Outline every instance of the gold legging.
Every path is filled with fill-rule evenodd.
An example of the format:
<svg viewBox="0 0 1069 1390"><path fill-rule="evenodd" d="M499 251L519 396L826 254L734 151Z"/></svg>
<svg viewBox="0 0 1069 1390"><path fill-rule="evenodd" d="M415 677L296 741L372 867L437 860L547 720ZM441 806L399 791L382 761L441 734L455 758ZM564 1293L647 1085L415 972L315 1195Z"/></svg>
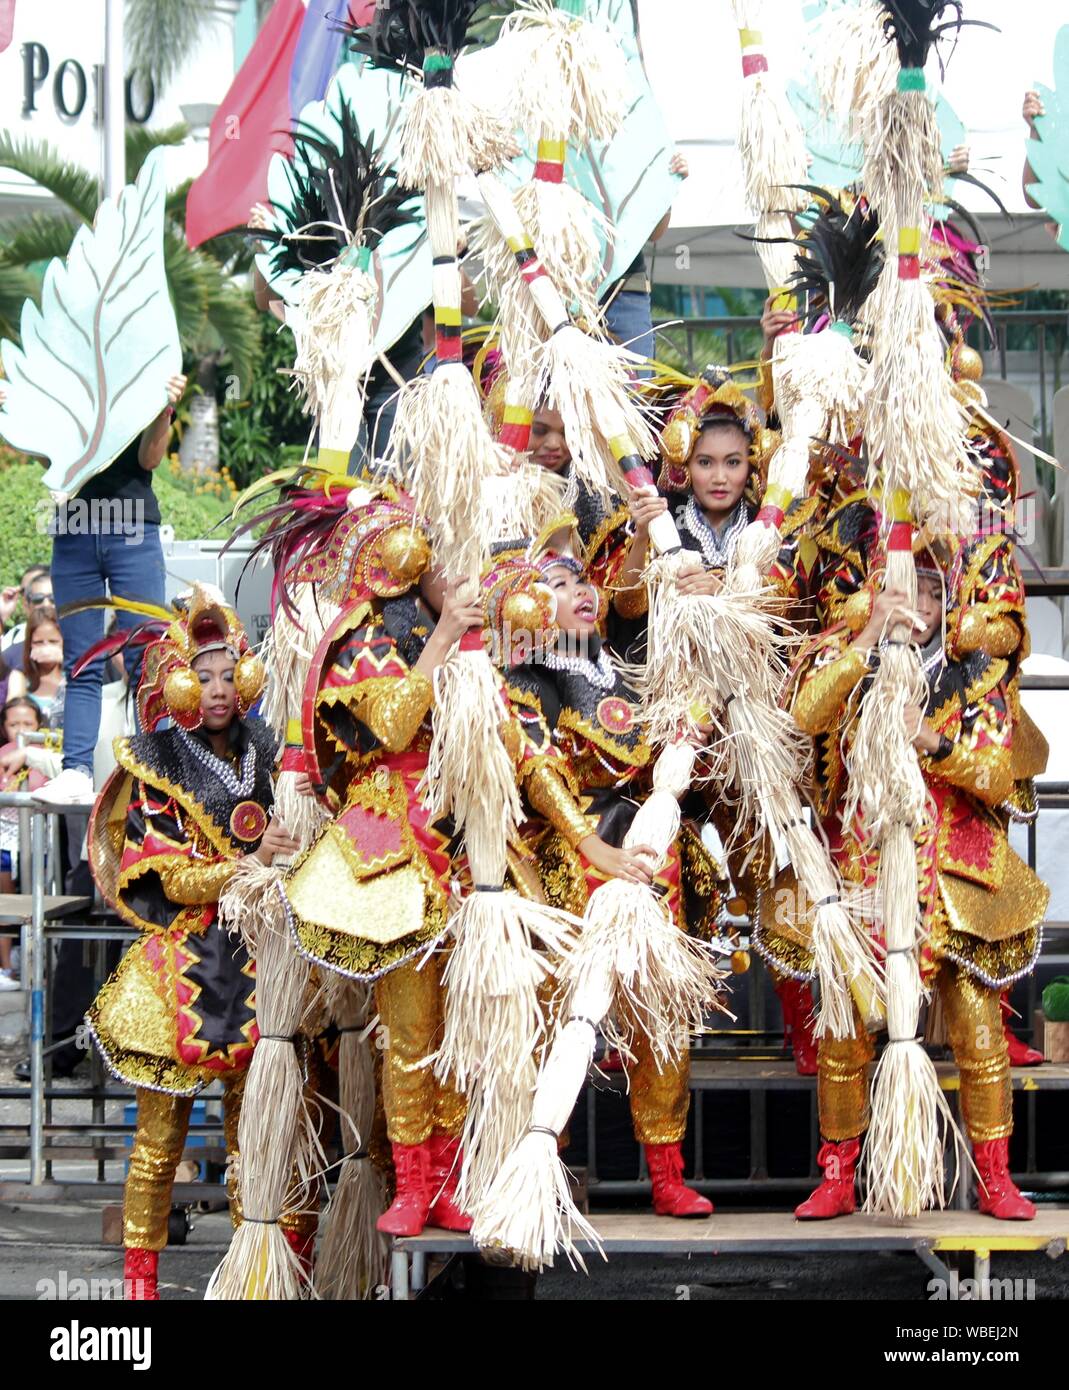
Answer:
<svg viewBox="0 0 1069 1390"><path fill-rule="evenodd" d="M166 1247L175 1173L185 1146L194 1097L183 1097L137 1088L137 1125L124 1195L124 1246L159 1251ZM232 1223L235 1227L242 1221L236 1174L239 1121L246 1071L224 1077L223 1123L227 1162L226 1185ZM315 1235L318 1217L317 1208L307 1206L302 1210L282 1214L280 1227L297 1231L303 1236Z"/></svg>
<svg viewBox="0 0 1069 1390"><path fill-rule="evenodd" d="M143 1088L137 1088L137 1125L124 1195L124 1245L159 1252L167 1245L169 1215L175 1174L185 1146L194 1097L180 1097ZM227 1190L233 1224L237 1225L240 1219L235 1176L238 1128L245 1073L241 1072L225 1078L223 1099L224 1133L227 1158Z"/></svg>
<svg viewBox="0 0 1069 1390"><path fill-rule="evenodd" d="M959 1070L962 1112L966 1130L972 1142L985 1142L1012 1134L1012 1098L1007 1046L1003 1035L998 991L985 987L953 962L943 960L934 983L940 997L953 1054ZM874 1052L873 1040L855 1016L855 1036L844 1040L821 1039L818 1054L818 1099L821 1136L836 1142L861 1135L869 1123L868 1071Z"/></svg>
<svg viewBox="0 0 1069 1390"><path fill-rule="evenodd" d="M659 1069L646 1035L637 1025L631 1047L635 1060L627 1067L632 1121L636 1142L643 1144L680 1143L684 1137L689 1107L689 1051L685 1045L680 1059Z"/></svg>
<svg viewBox="0 0 1069 1390"><path fill-rule="evenodd" d="M403 964L382 977L375 986L376 1005L381 1021L379 1040L382 1051L381 1091L388 1138L396 1144L415 1145L425 1142L434 1130L459 1136L465 1117L465 1101L452 1086L438 1081L427 1058L439 1046L443 1021L443 1001L439 961L432 955L418 970L414 963Z"/></svg>

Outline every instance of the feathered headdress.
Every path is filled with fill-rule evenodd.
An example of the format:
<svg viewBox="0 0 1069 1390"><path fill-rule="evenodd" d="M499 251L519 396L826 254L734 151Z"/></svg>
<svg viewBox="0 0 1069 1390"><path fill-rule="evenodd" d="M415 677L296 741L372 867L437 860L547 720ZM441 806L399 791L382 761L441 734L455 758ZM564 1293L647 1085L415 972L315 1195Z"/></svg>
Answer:
<svg viewBox="0 0 1069 1390"><path fill-rule="evenodd" d="M192 667L197 657L211 651L227 651L236 662L234 677L238 712L242 718L262 695L265 677L262 661L251 649L247 634L233 609L215 592L195 583L189 595L180 597L170 608L115 597L70 603L60 610L61 619L95 607L143 616L143 623L112 634L83 653L72 669L71 679L76 679L93 663L121 653L128 644L145 647L137 696L140 725L145 730L154 730L168 716L184 728L192 730L202 725L201 684Z"/></svg>

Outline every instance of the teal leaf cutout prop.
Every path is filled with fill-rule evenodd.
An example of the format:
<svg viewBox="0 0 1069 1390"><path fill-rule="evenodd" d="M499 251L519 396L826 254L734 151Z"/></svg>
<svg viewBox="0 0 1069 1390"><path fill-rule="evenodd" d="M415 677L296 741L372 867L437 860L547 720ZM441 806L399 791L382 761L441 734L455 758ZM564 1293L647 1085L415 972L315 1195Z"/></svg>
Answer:
<svg viewBox="0 0 1069 1390"><path fill-rule="evenodd" d="M668 170L675 146L645 73L637 36L635 10L630 0L589 0L585 8L587 20L612 29L626 58L633 97L625 119L615 137L606 144L589 143L580 150L569 144L564 176L602 213L613 233L609 241L597 230L603 246L602 279L597 292L602 295L628 268L674 201L680 180ZM535 146L532 142L509 167L508 182L519 185L533 177Z"/></svg>
<svg viewBox="0 0 1069 1390"><path fill-rule="evenodd" d="M1035 87L1043 103L1045 114L1034 119L1038 138L1026 140L1026 157L1038 181L1028 186L1030 194L1058 226L1057 241L1062 249L1069 251L1069 24L1059 30L1055 40L1053 70L1056 86L1053 91L1036 82Z"/></svg>
<svg viewBox="0 0 1069 1390"><path fill-rule="evenodd" d="M301 127L312 129L340 149L341 131L338 117L343 99L348 103L366 137L375 136L376 152L385 164L396 163L401 120L406 96L400 74L372 66L364 57L354 57L337 71L323 100L309 103L300 112ZM422 195L412 197L418 225L392 229L374 246L370 270L379 287L373 343L377 352L387 352L429 304L432 284L432 258L425 228ZM291 229L292 191L289 158L276 153L268 168L268 202L275 215L275 226ZM270 253L257 256L257 267L286 304L288 313L297 312L298 290L302 276L292 269L275 274Z"/></svg>
<svg viewBox="0 0 1069 1390"><path fill-rule="evenodd" d="M182 358L174 312L168 293L163 254L165 195L162 148L147 158L136 183L100 205L93 226L80 227L65 261L55 258L46 269L39 308L27 299L21 316L21 348L5 339L0 347L6 377L6 402L0 413L0 434L14 447L50 460L42 482L52 491L71 495L107 466L167 406L167 380L181 371Z"/></svg>

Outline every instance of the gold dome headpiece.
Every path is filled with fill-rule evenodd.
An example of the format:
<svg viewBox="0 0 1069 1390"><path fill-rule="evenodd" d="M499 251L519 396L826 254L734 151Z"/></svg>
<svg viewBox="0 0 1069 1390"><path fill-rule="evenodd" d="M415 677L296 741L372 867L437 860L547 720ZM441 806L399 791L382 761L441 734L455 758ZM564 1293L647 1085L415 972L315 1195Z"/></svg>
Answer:
<svg viewBox="0 0 1069 1390"><path fill-rule="evenodd" d="M779 434L765 427L761 411L722 368L709 368L674 406L661 433L660 444L663 461L659 482L663 490L684 491L688 485L686 469L702 430L710 421L718 419L737 424L749 440L751 472L763 477L769 460L779 444Z"/></svg>

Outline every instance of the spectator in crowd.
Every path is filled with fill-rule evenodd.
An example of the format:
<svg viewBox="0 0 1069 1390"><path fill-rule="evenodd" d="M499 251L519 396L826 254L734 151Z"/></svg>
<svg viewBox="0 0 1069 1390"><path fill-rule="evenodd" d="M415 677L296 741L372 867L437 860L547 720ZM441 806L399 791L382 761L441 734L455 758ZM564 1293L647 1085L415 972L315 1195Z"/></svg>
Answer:
<svg viewBox="0 0 1069 1390"><path fill-rule="evenodd" d="M644 247L627 268L621 278L613 284L602 299L607 327L616 341L644 358L652 358L655 354L655 338L652 322L651 291L648 266ZM676 152L672 157L669 169L682 180L689 176L689 166L684 156ZM649 237L654 244L663 237L670 224L671 212L670 207Z"/></svg>
<svg viewBox="0 0 1069 1390"><path fill-rule="evenodd" d="M63 662L64 648L60 625L54 607L43 605L32 610L25 626L22 670L12 672L9 681L10 696L31 695L50 726L56 728L62 725L63 692L65 683Z"/></svg>
<svg viewBox="0 0 1069 1390"><path fill-rule="evenodd" d="M7 626L19 606L23 620L42 604L53 604L53 598L51 577L47 565L35 564L24 570L18 586L12 586L0 592L0 618L6 629L0 642L4 662L9 670L20 669L23 663L22 645L25 629L25 620Z"/></svg>
<svg viewBox="0 0 1069 1390"><path fill-rule="evenodd" d="M7 792L31 789L35 776L38 783L44 779L26 766L26 750L18 748L16 741L19 734L39 731L42 721L41 710L29 696L18 696L5 702L0 712L0 790ZM18 873L19 815L17 808L2 808L0 812L0 894L15 893ZM7 936L0 936L0 992L19 988L16 975L12 967L12 939Z"/></svg>
<svg viewBox="0 0 1069 1390"><path fill-rule="evenodd" d="M51 574L58 607L111 595L164 605L165 577L158 504L152 488L152 474L165 457L176 403L186 388L186 377L174 376L166 385L171 404L101 473L89 481L78 494L56 509ZM96 661L69 685L66 697L62 772L36 794L43 804L61 807L93 800L93 756L99 733L104 662ZM88 609L61 619L67 673L85 651L103 637L105 617L101 609ZM140 665L140 653L131 653L129 678L135 687ZM134 626L141 619L135 614L119 613L119 626Z"/></svg>
<svg viewBox="0 0 1069 1390"><path fill-rule="evenodd" d="M81 941L67 938L58 942L49 1001L52 1043L49 1055L52 1077L70 1077L87 1056L79 1041L79 1031L84 1015L100 987L92 964L86 960ZM95 790L98 794L116 765L113 745L116 738L135 733L134 699L126 680L125 663L121 653L107 660L103 687L99 735L93 756ZM71 864L84 838L86 819L67 815L61 817L61 846L65 866ZM65 876L64 890L73 896L93 897L93 884L84 852ZM25 750L28 766L42 768L46 776L58 772L58 755L37 747ZM105 960L109 972L119 963L119 942L106 943ZM29 1059L21 1060L13 1068L16 1081L29 1082ZM109 634L118 615L110 615ZM0 750L1 769L4 750Z"/></svg>

